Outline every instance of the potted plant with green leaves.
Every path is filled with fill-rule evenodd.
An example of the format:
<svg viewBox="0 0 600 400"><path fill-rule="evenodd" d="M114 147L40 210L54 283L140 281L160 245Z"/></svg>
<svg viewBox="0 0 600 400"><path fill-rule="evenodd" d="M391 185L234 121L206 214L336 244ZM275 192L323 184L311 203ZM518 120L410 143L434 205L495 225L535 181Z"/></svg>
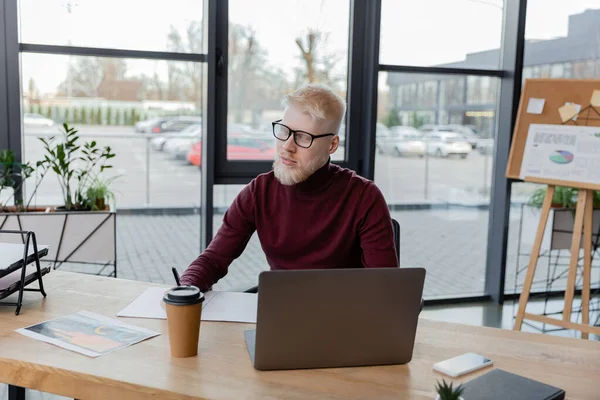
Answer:
<svg viewBox="0 0 600 400"><path fill-rule="evenodd" d="M56 206L47 205L32 212L29 200L25 206L0 214L0 226L6 230L31 230L36 232L38 242L50 247L48 258L53 260L55 269L66 262L85 264L93 269L95 265L100 266L100 272L110 265L115 266L111 275L116 275L116 212L106 207L106 201L114 201L114 195L110 189L110 185L115 178L104 176L112 167L109 163L115 156L110 147L101 147L93 140L81 144L77 129L64 124L63 135L47 139L40 138L45 150L44 158L36 163L35 169L27 164L20 166L14 164L8 169L2 169L2 187L10 186L15 190L20 190L19 186L36 171L44 176L51 171L56 175L63 196L63 204ZM0 241L10 242L16 240L11 236L0 234ZM8 164L11 159L7 154L1 155ZM20 171L18 177L5 171ZM40 186L37 181L33 193Z"/></svg>
<svg viewBox="0 0 600 400"><path fill-rule="evenodd" d="M35 169L29 162L25 163L17 162L14 152L8 149L0 149L0 213L35 211L41 211L38 209L31 209L31 203L48 169L44 162L38 162ZM22 189L25 183L35 172L37 174L36 185L29 196L29 200L25 203L22 198L14 196L17 193L22 193Z"/></svg>
<svg viewBox="0 0 600 400"><path fill-rule="evenodd" d="M441 383L438 381L436 385L436 389L437 395L435 400L465 400L461 396L464 390L462 384L456 387L453 387L453 383L448 384L443 378Z"/></svg>
<svg viewBox="0 0 600 400"><path fill-rule="evenodd" d="M96 141L86 142L82 145L78 142L80 138L76 129L64 124L65 135L58 140L41 138L46 153L43 162L48 164L56 174L63 194L64 206L58 208L68 211L77 210L90 211L89 205L86 201L85 196L88 189L99 177L105 170L113 167L106 162L116 156L112 152L110 146L99 148Z"/></svg>
<svg viewBox="0 0 600 400"><path fill-rule="evenodd" d="M91 182L86 191L84 205L94 211L96 211L109 209L109 203L117 201L114 193L110 188L110 184L116 177L104 179L97 177Z"/></svg>
<svg viewBox="0 0 600 400"><path fill-rule="evenodd" d="M551 209L543 240L542 249L549 250L570 250L572 242L572 233L574 224L575 210L577 205L579 189L561 186L556 185L551 205ZM532 194L527 203L529 210L523 213L525 235L522 235L524 239L535 237L535 232L539 218L539 211L542 206L548 189L544 186L536 189ZM593 242L596 243L597 237L600 230L600 191L594 191L593 204L594 209L593 218ZM583 249L584 244L582 240L581 245Z"/></svg>

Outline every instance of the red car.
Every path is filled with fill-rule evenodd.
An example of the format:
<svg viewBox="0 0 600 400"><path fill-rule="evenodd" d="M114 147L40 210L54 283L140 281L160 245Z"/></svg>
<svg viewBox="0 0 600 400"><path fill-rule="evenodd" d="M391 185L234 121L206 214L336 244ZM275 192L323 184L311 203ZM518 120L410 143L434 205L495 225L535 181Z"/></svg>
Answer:
<svg viewBox="0 0 600 400"><path fill-rule="evenodd" d="M262 139L249 136L234 136L228 135L227 152L227 160L274 160L275 150L274 143ZM201 142L195 142L192 146L187 155L187 160L192 164L199 167L201 166Z"/></svg>

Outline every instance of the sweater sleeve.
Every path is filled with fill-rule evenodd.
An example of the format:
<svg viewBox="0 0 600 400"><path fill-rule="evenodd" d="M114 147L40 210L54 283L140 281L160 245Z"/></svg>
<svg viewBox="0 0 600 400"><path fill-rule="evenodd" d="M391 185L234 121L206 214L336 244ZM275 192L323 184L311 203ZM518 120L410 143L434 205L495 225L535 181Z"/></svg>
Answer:
<svg viewBox="0 0 600 400"><path fill-rule="evenodd" d="M359 221L358 229L360 245L362 249L362 263L364 268L383 267L398 267L398 259L396 255L391 218L384 196L375 184L371 182L364 191L363 196L364 211Z"/></svg>
<svg viewBox="0 0 600 400"><path fill-rule="evenodd" d="M201 291L207 291L220 279L226 275L230 264L241 255L252 235L256 231L254 213L255 205L254 188L255 182L253 181L242 190L234 200L224 215L222 224L217 233L205 251L195 259L181 277L181 285L196 285Z"/></svg>

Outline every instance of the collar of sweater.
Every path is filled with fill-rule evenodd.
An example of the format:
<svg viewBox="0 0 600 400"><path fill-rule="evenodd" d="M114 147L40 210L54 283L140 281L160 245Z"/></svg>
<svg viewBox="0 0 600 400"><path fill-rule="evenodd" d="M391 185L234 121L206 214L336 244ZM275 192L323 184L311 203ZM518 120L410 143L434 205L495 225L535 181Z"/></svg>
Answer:
<svg viewBox="0 0 600 400"><path fill-rule="evenodd" d="M334 166L330 162L330 158L325 164L308 178L304 181L294 185L290 186L290 189L302 193L316 193L321 192L327 188L331 184L334 173Z"/></svg>

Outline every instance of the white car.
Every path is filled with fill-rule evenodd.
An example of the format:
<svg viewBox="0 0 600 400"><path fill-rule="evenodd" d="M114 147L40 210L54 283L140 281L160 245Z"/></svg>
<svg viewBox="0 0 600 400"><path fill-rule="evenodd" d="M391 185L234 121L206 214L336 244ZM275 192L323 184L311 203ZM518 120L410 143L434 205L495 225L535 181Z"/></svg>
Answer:
<svg viewBox="0 0 600 400"><path fill-rule="evenodd" d="M187 127L180 131L166 132L160 134L156 137L151 139L150 144L153 149L159 151L163 151L167 142L173 139L178 138L187 138L196 136L201 134L202 126L201 124L194 124Z"/></svg>
<svg viewBox="0 0 600 400"><path fill-rule="evenodd" d="M170 138L164 145L163 151L172 156L176 159L185 159L193 144L201 140L201 136L202 135L198 134L193 136Z"/></svg>
<svg viewBox="0 0 600 400"><path fill-rule="evenodd" d="M472 150L472 146L464 136L458 133L434 131L425 136L428 154L429 154L441 157L447 157L451 155L457 155L464 159L467 157Z"/></svg>
<svg viewBox="0 0 600 400"><path fill-rule="evenodd" d="M23 121L24 125L29 126L38 126L51 127L55 125L55 123L53 120L46 118L39 114L33 113L25 113L23 117Z"/></svg>
<svg viewBox="0 0 600 400"><path fill-rule="evenodd" d="M401 126L396 126L389 129L389 131L376 136L376 142L377 148L380 154L390 154L398 156L408 156L412 155L421 157L425 155L426 147L422 134L416 128Z"/></svg>

